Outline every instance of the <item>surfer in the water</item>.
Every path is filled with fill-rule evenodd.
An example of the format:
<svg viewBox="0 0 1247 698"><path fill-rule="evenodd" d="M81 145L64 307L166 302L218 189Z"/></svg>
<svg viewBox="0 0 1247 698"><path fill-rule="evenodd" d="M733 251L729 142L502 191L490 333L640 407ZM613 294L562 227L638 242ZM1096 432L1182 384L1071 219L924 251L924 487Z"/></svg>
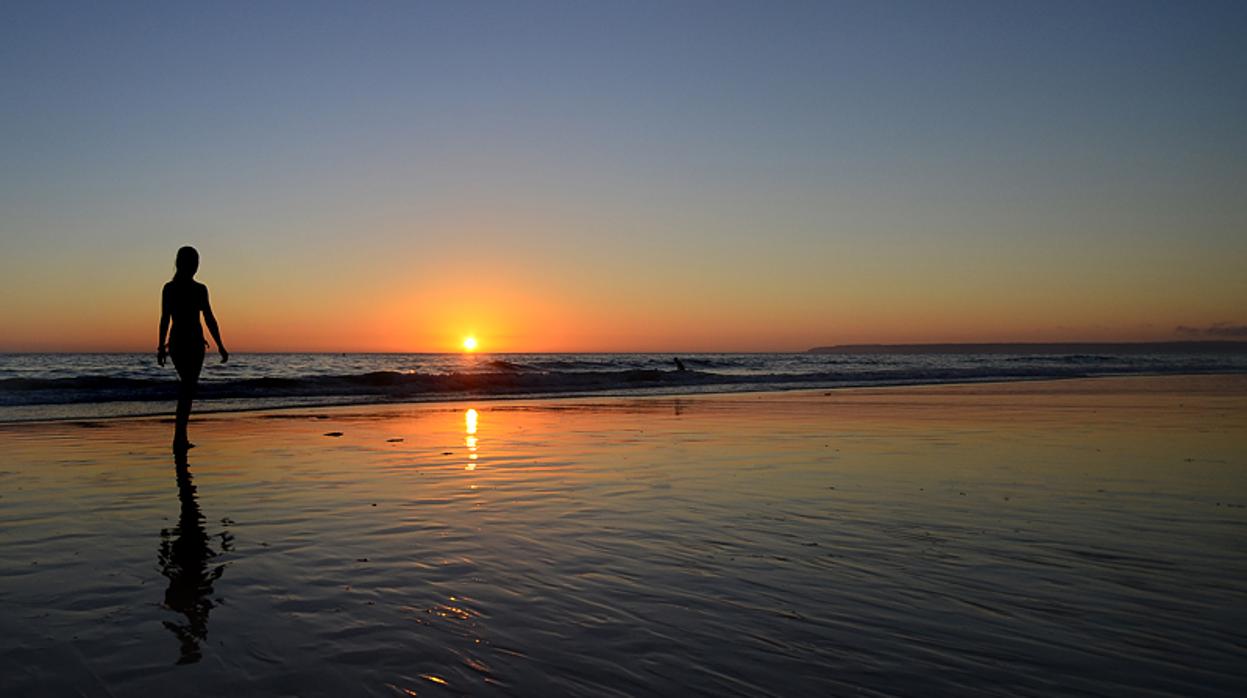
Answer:
<svg viewBox="0 0 1247 698"><path fill-rule="evenodd" d="M164 367L166 356L171 358L179 377L179 385L173 445L174 451L184 451L193 447L187 436L188 421L207 347L200 322L200 312L224 363L230 355L223 345L216 319L210 306L207 287L193 279L198 268L199 256L194 247L184 246L178 250L175 264L176 270L174 278L163 286L157 361Z"/></svg>

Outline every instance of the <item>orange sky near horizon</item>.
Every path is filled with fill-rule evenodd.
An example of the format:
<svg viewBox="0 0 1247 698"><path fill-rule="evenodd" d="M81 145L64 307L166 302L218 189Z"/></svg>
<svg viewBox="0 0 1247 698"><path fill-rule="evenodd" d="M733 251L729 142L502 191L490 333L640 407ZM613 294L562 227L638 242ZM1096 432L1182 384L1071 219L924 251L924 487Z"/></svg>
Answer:
<svg viewBox="0 0 1247 698"><path fill-rule="evenodd" d="M463 337L476 336L482 352L581 351L802 351L816 345L863 343L1039 341L1149 341L1193 338L1175 333L1176 325L1211 325L1235 316L1235 304L1208 302L1222 293L1207 283L1136 284L1131 277L1029 274L1023 269L945 279L942 265L925 275L917 265L895 271L889 284L875 285L870 279L883 270L825 266L825 274L815 274L816 262L790 275L781 268L760 272L751 283L734 283L729 272L682 264L655 265L648 280L629 286L608 268L563 274L518 260L511 266L498 259L461 264L415 264L404 274L402 262L370 263L344 255L320 266L307 259L284 270L282 277L241 264L222 271L220 257L229 253L208 248L198 278L207 284L230 351L320 351L461 352ZM146 351L154 349L159 312L160 267L172 264L146 252L152 266L122 279L107 280L109 265L85 265L54 288L0 309L0 351Z"/></svg>

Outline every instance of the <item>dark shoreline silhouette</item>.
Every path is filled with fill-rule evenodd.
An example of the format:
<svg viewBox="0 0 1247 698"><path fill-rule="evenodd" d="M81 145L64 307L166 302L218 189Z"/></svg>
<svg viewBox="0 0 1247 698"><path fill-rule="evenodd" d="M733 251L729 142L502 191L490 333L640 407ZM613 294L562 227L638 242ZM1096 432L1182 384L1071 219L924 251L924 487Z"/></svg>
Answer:
<svg viewBox="0 0 1247 698"><path fill-rule="evenodd" d="M1204 341L1126 342L1004 343L942 343L920 344L855 344L820 346L809 349L806 353L823 354L1042 354L1063 355L1092 354L1224 354L1247 353L1247 341Z"/></svg>

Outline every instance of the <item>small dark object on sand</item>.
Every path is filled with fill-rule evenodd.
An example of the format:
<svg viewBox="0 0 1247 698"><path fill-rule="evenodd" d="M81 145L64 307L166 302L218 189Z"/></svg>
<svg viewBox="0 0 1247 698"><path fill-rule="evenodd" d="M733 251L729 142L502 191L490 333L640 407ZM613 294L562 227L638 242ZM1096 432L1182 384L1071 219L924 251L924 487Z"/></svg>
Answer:
<svg viewBox="0 0 1247 698"><path fill-rule="evenodd" d="M336 432L328 432L324 434L324 436L329 437L340 437L344 435L343 432L338 432L334 431Z"/></svg>
<svg viewBox="0 0 1247 698"><path fill-rule="evenodd" d="M393 443L402 442L405 440L402 438L391 438L386 440L388 441L386 442Z"/></svg>
<svg viewBox="0 0 1247 698"><path fill-rule="evenodd" d="M441 453L443 454L441 455L453 455L453 452L451 451L446 451Z"/></svg>

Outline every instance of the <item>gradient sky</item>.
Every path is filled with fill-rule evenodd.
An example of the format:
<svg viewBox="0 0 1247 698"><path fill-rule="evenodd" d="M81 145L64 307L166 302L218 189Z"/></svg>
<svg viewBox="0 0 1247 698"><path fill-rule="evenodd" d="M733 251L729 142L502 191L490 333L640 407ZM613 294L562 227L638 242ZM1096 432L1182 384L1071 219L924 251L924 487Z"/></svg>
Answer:
<svg viewBox="0 0 1247 698"><path fill-rule="evenodd" d="M452 351L471 332L487 350L788 350L853 342L1132 340L1225 336L1247 322L1247 3L1183 2L622 2L492 3L406 2L74 3L9 1L0 10L0 350L149 350L155 347L160 285L171 276L176 247L194 243L230 350Z"/></svg>

